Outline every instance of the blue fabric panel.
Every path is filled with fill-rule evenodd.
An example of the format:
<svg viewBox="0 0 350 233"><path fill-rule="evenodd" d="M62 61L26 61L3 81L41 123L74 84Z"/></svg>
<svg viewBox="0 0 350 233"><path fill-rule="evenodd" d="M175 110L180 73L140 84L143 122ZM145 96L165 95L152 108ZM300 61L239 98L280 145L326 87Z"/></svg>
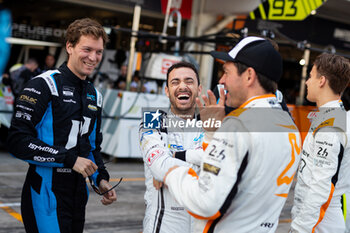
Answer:
<svg viewBox="0 0 350 233"><path fill-rule="evenodd" d="M89 136L89 139L91 147L91 151L94 151L96 148L96 131L97 123L95 122L94 128L92 132ZM96 180L99 173L97 169L96 171L91 177L93 180L94 184L98 185ZM88 158L95 163L95 160L92 152L90 152Z"/></svg>
<svg viewBox="0 0 350 233"><path fill-rule="evenodd" d="M38 227L39 233L60 233L56 209L57 205L56 197L52 191L52 168L39 166L36 168L36 172L43 178L40 193L39 195L35 190L31 188L32 201L34 212Z"/></svg>
<svg viewBox="0 0 350 233"><path fill-rule="evenodd" d="M52 106L52 102L49 102L47 109L42 119L36 126L37 134L38 134L37 138L49 145L51 146L54 145L53 119ZM62 167L65 165L62 163L43 163L29 160L31 161L26 160L26 162L42 166L58 167Z"/></svg>

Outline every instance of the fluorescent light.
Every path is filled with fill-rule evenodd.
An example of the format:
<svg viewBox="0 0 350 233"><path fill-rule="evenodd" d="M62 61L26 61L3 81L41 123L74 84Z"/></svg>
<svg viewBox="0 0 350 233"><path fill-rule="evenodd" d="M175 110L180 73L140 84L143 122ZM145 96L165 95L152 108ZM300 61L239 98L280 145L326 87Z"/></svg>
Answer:
<svg viewBox="0 0 350 233"><path fill-rule="evenodd" d="M7 43L14 44L28 45L39 46L59 47L63 46L61 45L63 44L52 42L40 41L36 40L24 39L21 38L7 37L6 40Z"/></svg>

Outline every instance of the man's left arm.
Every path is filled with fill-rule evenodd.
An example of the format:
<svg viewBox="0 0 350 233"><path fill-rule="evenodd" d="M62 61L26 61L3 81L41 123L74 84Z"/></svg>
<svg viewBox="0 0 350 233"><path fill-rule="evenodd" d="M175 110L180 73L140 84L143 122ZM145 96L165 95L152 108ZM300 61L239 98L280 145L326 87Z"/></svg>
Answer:
<svg viewBox="0 0 350 233"><path fill-rule="evenodd" d="M204 152L202 147L201 144L198 148L188 149L187 150L174 152L173 157L197 166L200 166L202 161L203 155L204 157Z"/></svg>
<svg viewBox="0 0 350 233"><path fill-rule="evenodd" d="M99 187L100 192L104 192L113 187L109 182L109 175L103 162L102 157L100 151L101 151L102 135L101 127L102 111L102 96L97 90L97 99L98 113L92 134L95 134L89 139L92 140L91 151L88 157L94 162L95 162L98 167L97 171L91 177L96 186ZM104 195L101 201L104 205L111 204L114 200L115 202L117 197L114 189Z"/></svg>

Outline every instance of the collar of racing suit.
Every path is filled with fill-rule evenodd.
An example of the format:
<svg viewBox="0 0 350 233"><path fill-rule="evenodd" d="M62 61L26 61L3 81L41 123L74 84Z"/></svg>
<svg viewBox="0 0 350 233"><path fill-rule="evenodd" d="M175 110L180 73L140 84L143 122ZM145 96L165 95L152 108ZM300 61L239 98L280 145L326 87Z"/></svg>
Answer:
<svg viewBox="0 0 350 233"><path fill-rule="evenodd" d="M238 108L248 108L254 106L257 102L261 102L261 100L268 98L272 98L276 99L277 102L276 96L273 94L266 94L264 95L254 96L249 99Z"/></svg>
<svg viewBox="0 0 350 233"><path fill-rule="evenodd" d="M59 71L65 75L62 76L67 77L69 77L69 80L67 80L73 84L78 85L86 85L88 81L85 79L86 80L82 80L77 76L68 68L67 63L68 62L64 62L59 68Z"/></svg>
<svg viewBox="0 0 350 233"><path fill-rule="evenodd" d="M341 100L334 100L328 102L320 107L319 107L318 111L313 111L309 113L307 117L311 122L310 128L309 131L311 131L314 136L318 130L324 127L332 126L343 130L346 131L346 124L344 124L347 120L346 121L347 116L346 111Z"/></svg>
<svg viewBox="0 0 350 233"><path fill-rule="evenodd" d="M319 107L319 111L322 113L324 113L327 109L328 108L335 107L339 107L343 108L343 104L341 100L332 100L334 101L330 101Z"/></svg>
<svg viewBox="0 0 350 233"><path fill-rule="evenodd" d="M279 104L278 103L276 96L273 94L265 94L267 95L254 96L249 99L238 108L235 109L226 115L226 117L229 116L238 116L243 112L249 108L256 107L264 107L268 108L271 107L271 103ZM281 106L279 105L278 105L279 107Z"/></svg>
<svg viewBox="0 0 350 233"><path fill-rule="evenodd" d="M344 106L342 101L340 100L332 100L334 101L330 101L319 107L317 111L312 111L308 114L307 118L313 121L321 115L325 114L329 108L339 108L339 107L343 110L344 110Z"/></svg>

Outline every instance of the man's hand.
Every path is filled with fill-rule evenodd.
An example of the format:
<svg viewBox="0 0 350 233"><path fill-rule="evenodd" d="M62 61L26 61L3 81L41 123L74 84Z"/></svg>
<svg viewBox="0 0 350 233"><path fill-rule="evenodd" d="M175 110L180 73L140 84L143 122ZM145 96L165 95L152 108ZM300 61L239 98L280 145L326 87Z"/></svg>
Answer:
<svg viewBox="0 0 350 233"><path fill-rule="evenodd" d="M180 166L174 165L176 166L171 167L166 173L163 180L164 184L166 185L165 181L168 174L175 169L179 167Z"/></svg>
<svg viewBox="0 0 350 233"><path fill-rule="evenodd" d="M215 121L221 121L224 119L225 115L225 98L226 98L223 87L220 90L220 99L218 103L217 102L216 98L213 92L210 90L207 91L208 95L208 97L202 94L202 98L204 102L204 106L198 97L196 99L197 106L199 107L201 120L204 121L211 119ZM216 131L216 127L207 127L209 128L204 128L205 130L210 131Z"/></svg>
<svg viewBox="0 0 350 233"><path fill-rule="evenodd" d="M109 193L104 194L102 200L101 198L101 203L104 205L108 205L112 203L117 200L117 196L115 191L114 189L108 192ZM99 188L99 189L101 193L105 192L113 187L109 184L109 182L103 179L100 181Z"/></svg>
<svg viewBox="0 0 350 233"><path fill-rule="evenodd" d="M163 186L163 182L159 181L154 178L153 179L153 186L154 186L156 190L158 190Z"/></svg>
<svg viewBox="0 0 350 233"><path fill-rule="evenodd" d="M89 159L81 157L78 157L73 167L73 170L83 175L84 179L85 178L94 174L97 169L98 168L96 164L94 163Z"/></svg>

